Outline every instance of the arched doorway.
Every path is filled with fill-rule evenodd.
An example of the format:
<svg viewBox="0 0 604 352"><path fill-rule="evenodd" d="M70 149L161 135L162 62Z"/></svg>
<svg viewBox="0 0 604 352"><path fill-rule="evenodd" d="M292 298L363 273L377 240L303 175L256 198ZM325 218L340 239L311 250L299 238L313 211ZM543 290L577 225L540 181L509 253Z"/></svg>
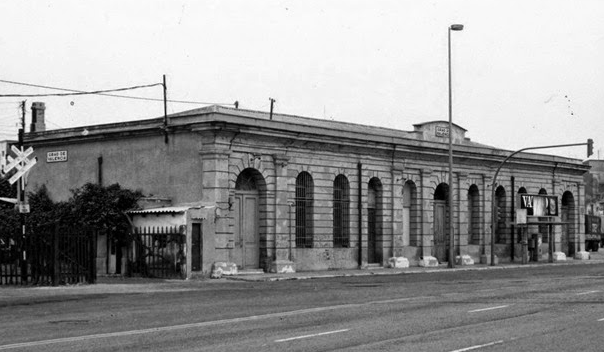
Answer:
<svg viewBox="0 0 604 352"><path fill-rule="evenodd" d="M447 224L447 220L450 212L448 203L449 187L447 183L442 183L437 186L434 195L434 255L439 262L446 262L448 259L449 235L449 230Z"/></svg>
<svg viewBox="0 0 604 352"><path fill-rule="evenodd" d="M367 262L370 263L381 263L382 259L381 255L381 251L378 245L378 240L381 239L382 200L382 185L380 180L374 177L369 181L368 188L368 225Z"/></svg>
<svg viewBox="0 0 604 352"><path fill-rule="evenodd" d="M561 222L563 223L562 227L561 240L561 247L562 252L566 253L570 256L574 256L574 255L578 248L575 248L574 237L575 232L576 234L575 223L576 220L575 215L575 203L573 194L569 190L563 193L561 204Z"/></svg>
<svg viewBox="0 0 604 352"><path fill-rule="evenodd" d="M261 212L260 208L265 205L265 195L266 185L263 177L257 170L249 168L242 171L236 180L235 191L231 207L233 213L234 225L234 247L231 252L231 259L240 269L256 269L261 267L260 229L265 227L261 224L267 220L260 217Z"/></svg>

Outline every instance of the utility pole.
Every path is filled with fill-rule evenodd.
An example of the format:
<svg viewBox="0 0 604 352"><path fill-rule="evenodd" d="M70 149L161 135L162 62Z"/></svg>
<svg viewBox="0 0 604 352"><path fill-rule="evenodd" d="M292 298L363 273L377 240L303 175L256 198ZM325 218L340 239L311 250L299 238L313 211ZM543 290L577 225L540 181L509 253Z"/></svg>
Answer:
<svg viewBox="0 0 604 352"><path fill-rule="evenodd" d="M19 179L17 188L18 188L18 204L22 237L21 239L23 244L22 249L21 276L22 282L27 281L27 257L25 249L26 234L25 215L23 209L25 205L25 175ZM21 121L21 125L18 131L18 146L19 150L23 153L24 149L23 145L24 143L25 121L26 111L26 101L22 101L21 106L22 116Z"/></svg>
<svg viewBox="0 0 604 352"><path fill-rule="evenodd" d="M276 101L275 99L271 98L269 98L270 102L271 102L270 107L270 120L272 120L273 114L273 108L274 104Z"/></svg>
<svg viewBox="0 0 604 352"><path fill-rule="evenodd" d="M163 78L163 90L164 110L164 121L163 126L165 143L167 144L168 142L168 126L167 105L167 89L166 80L166 76L164 73Z"/></svg>

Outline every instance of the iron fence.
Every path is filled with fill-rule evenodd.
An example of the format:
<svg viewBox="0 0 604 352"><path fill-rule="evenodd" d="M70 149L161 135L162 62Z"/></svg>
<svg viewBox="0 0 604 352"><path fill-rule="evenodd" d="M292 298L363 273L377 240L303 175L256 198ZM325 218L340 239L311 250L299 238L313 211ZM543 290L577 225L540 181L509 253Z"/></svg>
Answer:
<svg viewBox="0 0 604 352"><path fill-rule="evenodd" d="M20 233L0 234L0 285L17 285L21 284L46 285L73 284L85 282L93 284L96 280L96 245L97 233L95 229L63 227L57 223L37 228L24 236Z"/></svg>
<svg viewBox="0 0 604 352"><path fill-rule="evenodd" d="M132 241L128 255L128 276L138 275L146 277L161 278L185 278L185 267L186 263L184 226L176 226L172 227L136 227L131 235Z"/></svg>

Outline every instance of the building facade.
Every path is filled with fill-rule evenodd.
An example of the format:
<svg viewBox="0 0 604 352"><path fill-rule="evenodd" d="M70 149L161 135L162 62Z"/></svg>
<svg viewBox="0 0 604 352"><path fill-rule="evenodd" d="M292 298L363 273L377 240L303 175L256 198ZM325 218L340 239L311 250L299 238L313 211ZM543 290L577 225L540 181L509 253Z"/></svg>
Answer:
<svg viewBox="0 0 604 352"><path fill-rule="evenodd" d="M585 197L583 175L589 168L579 160L539 154L521 153L506 163L499 175L493 200L491 184L494 172L510 152L471 141L462 127L454 125L451 132L446 121L435 121L414 125L413 132L309 118L212 106L169 116L165 129L163 118L49 131L37 130L26 135L26 144L34 147L39 162L29 176L29 190L45 185L54 201L69 198L70 190L87 182L118 183L124 188L139 189L146 195L171 199L173 206L196 203L213 211L212 224L203 224L200 273L207 273L215 261L235 262L239 267L277 271L287 267L300 271L366 267L370 265L386 265L390 257L405 257L415 266L422 257L432 256L443 262L448 261L449 244L448 217L454 216L454 254L471 256L475 261L489 257L492 240L499 261L513 260L520 255L517 231L513 228L514 212L519 193L556 195L560 200L560 218L565 224L554 228L555 249L570 255L580 249ZM453 137L454 162L453 205L448 205L448 133ZM491 240L491 202L499 209L495 235ZM528 231L540 232L537 225Z"/></svg>

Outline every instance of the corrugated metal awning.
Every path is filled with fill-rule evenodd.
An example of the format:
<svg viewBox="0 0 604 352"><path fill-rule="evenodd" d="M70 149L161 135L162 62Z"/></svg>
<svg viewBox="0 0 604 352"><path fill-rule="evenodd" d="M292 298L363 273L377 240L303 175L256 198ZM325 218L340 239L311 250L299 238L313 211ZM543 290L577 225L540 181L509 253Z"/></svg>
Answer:
<svg viewBox="0 0 604 352"><path fill-rule="evenodd" d="M190 209L199 209L204 207L202 206L174 206L170 207L154 208L149 209L139 210L135 210L127 211L128 214L150 214L173 213L182 213Z"/></svg>

